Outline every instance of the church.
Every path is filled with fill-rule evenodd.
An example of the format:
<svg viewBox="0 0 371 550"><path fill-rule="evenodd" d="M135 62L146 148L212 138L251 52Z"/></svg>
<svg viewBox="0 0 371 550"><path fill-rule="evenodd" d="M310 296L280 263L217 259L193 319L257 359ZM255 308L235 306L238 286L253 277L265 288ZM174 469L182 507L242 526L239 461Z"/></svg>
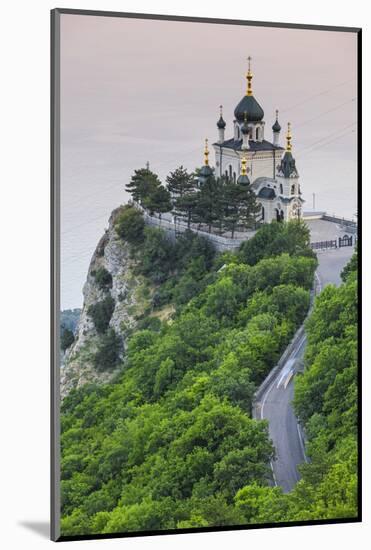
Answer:
<svg viewBox="0 0 371 550"><path fill-rule="evenodd" d="M215 153L215 177L225 177L232 181L251 185L261 206L260 221L268 223L273 220L287 220L301 217L303 202L299 182L299 177L292 151L292 139L290 123L288 123L285 148L280 145L280 139L281 127L278 121L278 110L272 128L272 142L265 139L265 130L264 111L253 95L252 86L253 75L251 71L251 59L249 56L248 65L246 93L234 110L233 129L233 136L227 139L225 135L227 125L223 117L222 106L220 108L220 116L217 122L218 140L213 145ZM209 170L208 162L204 162Z"/></svg>

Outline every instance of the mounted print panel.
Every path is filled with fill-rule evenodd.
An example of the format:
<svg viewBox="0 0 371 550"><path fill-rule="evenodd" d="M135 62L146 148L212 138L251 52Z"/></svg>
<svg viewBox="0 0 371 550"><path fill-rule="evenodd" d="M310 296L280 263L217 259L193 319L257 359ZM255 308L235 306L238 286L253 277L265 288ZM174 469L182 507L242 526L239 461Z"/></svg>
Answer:
<svg viewBox="0 0 371 550"><path fill-rule="evenodd" d="M360 521L358 311L359 204L360 59L361 29L126 14L61 9L52 11L52 195L53 199L52 413L52 539L65 540Z"/></svg>

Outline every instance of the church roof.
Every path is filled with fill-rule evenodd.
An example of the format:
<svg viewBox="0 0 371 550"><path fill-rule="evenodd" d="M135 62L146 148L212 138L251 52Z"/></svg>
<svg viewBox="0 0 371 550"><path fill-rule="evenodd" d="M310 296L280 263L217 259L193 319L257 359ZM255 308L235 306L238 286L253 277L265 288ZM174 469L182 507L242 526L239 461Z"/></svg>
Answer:
<svg viewBox="0 0 371 550"><path fill-rule="evenodd" d="M250 181L247 175L246 174L244 175L240 175L237 180L237 183L240 185L244 186L248 186L250 185Z"/></svg>
<svg viewBox="0 0 371 550"><path fill-rule="evenodd" d="M226 123L223 118L222 115L221 115L217 123L217 127L221 129L224 129L226 127Z"/></svg>
<svg viewBox="0 0 371 550"><path fill-rule="evenodd" d="M276 196L274 189L268 187L264 187L260 189L257 196L260 198L269 199L274 199Z"/></svg>
<svg viewBox="0 0 371 550"><path fill-rule="evenodd" d="M277 119L276 120L274 124L273 123L272 130L275 132L280 132L281 128L281 127Z"/></svg>
<svg viewBox="0 0 371 550"><path fill-rule="evenodd" d="M279 170L278 175L282 175L286 178L293 177L298 177L298 172L296 168L296 165L294 157L292 155L291 151L286 151L281 161L280 167Z"/></svg>
<svg viewBox="0 0 371 550"><path fill-rule="evenodd" d="M241 100L236 107L234 111L234 116L239 122L243 122L246 111L247 114L247 122L257 122L262 120L264 116L264 112L262 108L254 97L253 95L245 95Z"/></svg>
<svg viewBox="0 0 371 550"><path fill-rule="evenodd" d="M207 177L211 175L213 173L211 167L209 165L205 165L200 169L199 174L200 176Z"/></svg>
<svg viewBox="0 0 371 550"><path fill-rule="evenodd" d="M282 150L283 147L273 145L272 143L265 140L261 142L257 141L249 140L249 149L252 151L278 150ZM213 144L222 147L229 148L235 150L242 150L242 140L235 140L232 138L221 143L215 143Z"/></svg>

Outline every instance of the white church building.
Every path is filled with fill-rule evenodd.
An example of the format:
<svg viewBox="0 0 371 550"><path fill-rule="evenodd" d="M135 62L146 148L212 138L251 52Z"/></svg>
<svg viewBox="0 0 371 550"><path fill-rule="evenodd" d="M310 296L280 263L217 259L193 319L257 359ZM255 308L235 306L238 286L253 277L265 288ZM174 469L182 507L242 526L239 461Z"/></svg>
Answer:
<svg viewBox="0 0 371 550"><path fill-rule="evenodd" d="M261 205L260 221L285 220L301 217L303 201L301 194L299 182L299 176L294 158L292 154L292 141L290 122L287 130L285 147L280 146L280 139L281 127L278 121L278 110L272 129L272 142L265 139L265 130L264 111L253 95L252 86L251 58L248 58L249 64L246 76L247 82L246 93L234 110L233 129L233 136L226 139L226 123L223 118L222 107L220 107L220 117L217 123L218 133L218 140L213 145L215 153L215 177L226 177L236 183L242 175L245 183L247 174L248 181L257 196L257 200Z"/></svg>

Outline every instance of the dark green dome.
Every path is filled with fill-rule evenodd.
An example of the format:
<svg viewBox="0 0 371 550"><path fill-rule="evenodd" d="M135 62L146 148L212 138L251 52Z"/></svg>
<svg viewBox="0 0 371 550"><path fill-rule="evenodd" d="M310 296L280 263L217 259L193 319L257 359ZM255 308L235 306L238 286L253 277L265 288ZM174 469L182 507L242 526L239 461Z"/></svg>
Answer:
<svg viewBox="0 0 371 550"><path fill-rule="evenodd" d="M244 175L240 175L238 178L237 183L240 185L244 186L248 186L250 185L250 181L247 175L246 174Z"/></svg>
<svg viewBox="0 0 371 550"><path fill-rule="evenodd" d="M226 123L221 115L217 123L217 127L220 129L224 129L226 127Z"/></svg>
<svg viewBox="0 0 371 550"><path fill-rule="evenodd" d="M272 127L273 132L280 132L281 128L281 127L277 119L276 120Z"/></svg>
<svg viewBox="0 0 371 550"><path fill-rule="evenodd" d="M264 111L253 96L245 95L238 104L234 111L234 115L236 119L240 122L244 122L244 115L247 111L247 122L258 122L262 120L264 116Z"/></svg>
<svg viewBox="0 0 371 550"><path fill-rule="evenodd" d="M249 129L248 125L247 120L244 120L244 122L241 127L241 132L245 135L249 133Z"/></svg>
<svg viewBox="0 0 371 550"><path fill-rule="evenodd" d="M213 172L209 165L203 165L199 172L199 175L203 177L207 177L211 175L212 175Z"/></svg>

